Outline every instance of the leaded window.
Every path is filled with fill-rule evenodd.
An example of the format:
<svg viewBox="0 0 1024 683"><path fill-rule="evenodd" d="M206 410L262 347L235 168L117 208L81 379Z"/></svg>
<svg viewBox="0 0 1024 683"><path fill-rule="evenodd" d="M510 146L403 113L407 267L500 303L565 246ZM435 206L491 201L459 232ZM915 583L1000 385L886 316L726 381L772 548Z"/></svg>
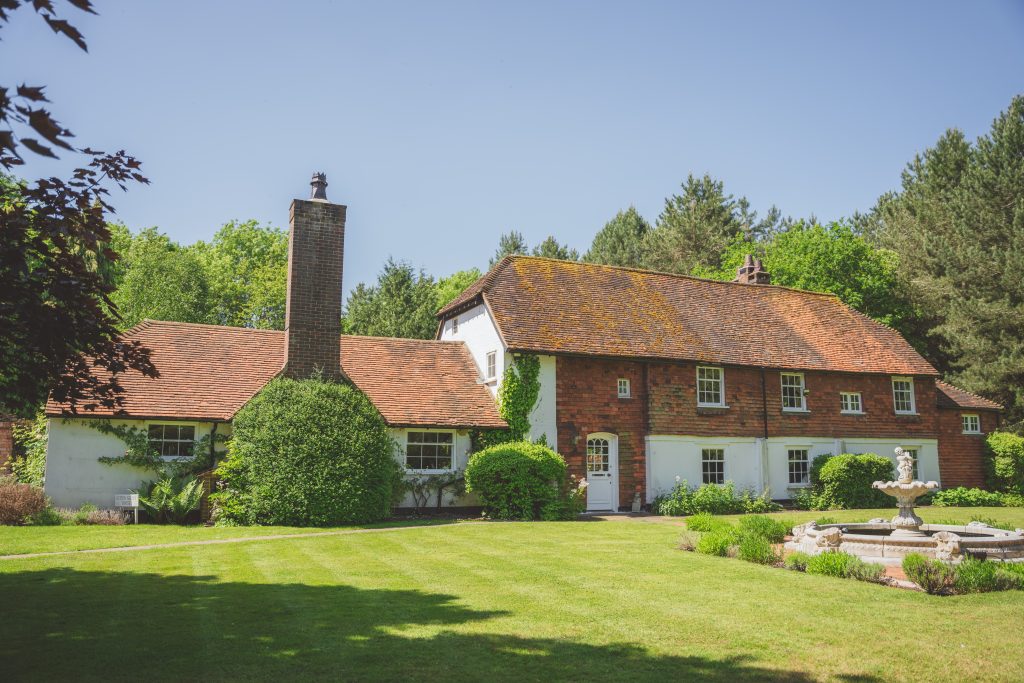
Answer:
<svg viewBox="0 0 1024 683"><path fill-rule="evenodd" d="M592 438L587 440L587 472L608 472L610 465L610 445L608 440L603 438Z"/></svg>

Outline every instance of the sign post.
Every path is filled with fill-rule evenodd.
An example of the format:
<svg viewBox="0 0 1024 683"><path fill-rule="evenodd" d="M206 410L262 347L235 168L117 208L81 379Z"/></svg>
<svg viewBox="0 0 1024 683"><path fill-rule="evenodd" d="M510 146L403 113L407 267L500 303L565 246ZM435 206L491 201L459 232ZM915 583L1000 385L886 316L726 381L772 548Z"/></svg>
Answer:
<svg viewBox="0 0 1024 683"><path fill-rule="evenodd" d="M131 509L134 513L134 522L137 526L138 522L138 493L132 493L130 494L115 494L115 500L114 504L116 509Z"/></svg>

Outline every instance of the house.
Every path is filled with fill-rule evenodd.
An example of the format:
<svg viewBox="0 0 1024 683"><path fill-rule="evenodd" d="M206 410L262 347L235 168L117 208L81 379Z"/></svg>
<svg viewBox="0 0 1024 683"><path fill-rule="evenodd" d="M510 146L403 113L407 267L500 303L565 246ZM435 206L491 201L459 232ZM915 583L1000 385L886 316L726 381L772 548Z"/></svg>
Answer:
<svg viewBox="0 0 1024 683"><path fill-rule="evenodd" d="M822 453L874 452L891 456L897 445L916 452L920 476L949 486L983 484L982 438L998 426L1000 406L939 381L936 371L894 331L845 306L835 296L774 286L759 262L748 259L732 283L638 270L520 256L507 257L440 312L437 339L428 341L341 336L341 287L346 207L326 201L326 179L314 175L312 199L294 201L291 206L286 330L277 331L146 321L125 334L152 350L160 378L125 375L123 413L101 411L70 418L64 406L50 402L46 490L57 505L112 504L113 496L138 486L147 473L124 466L105 466L97 458L123 453L120 441L90 427L98 416L147 430L152 444L167 458L183 457L204 434L230 434L232 416L278 373L300 378L316 373L347 378L366 393L388 423L399 447L394 457L417 473L463 469L469 455L471 430L506 428L495 403L498 387L517 357L530 353L540 359L539 396L530 413L530 438L543 438L566 458L571 473L588 479L588 509L605 511L649 502L683 478L691 484L732 482L786 500L806 484L811 460ZM471 497L445 503L469 505Z"/></svg>
<svg viewBox="0 0 1024 683"><path fill-rule="evenodd" d="M516 354L536 354L540 360L541 393L531 418L533 438L545 437L567 460L570 472L588 478L588 508L617 509L651 501L683 479L690 484L734 482L738 487L770 492L773 499L788 499L808 483L809 465L818 454L868 451L892 457L897 446L915 453L920 477L951 486L983 486L983 435L998 426L1001 406L937 380L937 373L898 333L844 305L836 296L773 286L760 263L749 258L731 283L655 272L513 255L505 259L439 313L439 340L464 340L493 392Z"/></svg>

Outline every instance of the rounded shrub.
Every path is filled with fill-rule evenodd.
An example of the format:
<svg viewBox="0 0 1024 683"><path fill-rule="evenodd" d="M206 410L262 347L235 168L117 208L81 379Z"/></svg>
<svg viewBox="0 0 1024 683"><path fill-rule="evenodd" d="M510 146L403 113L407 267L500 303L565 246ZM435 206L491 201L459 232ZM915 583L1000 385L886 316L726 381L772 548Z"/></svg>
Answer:
<svg viewBox="0 0 1024 683"><path fill-rule="evenodd" d="M858 559L854 556L844 552L839 552L831 551L812 556L807 562L806 567L806 572L810 574L815 574L840 578L848 577L850 568Z"/></svg>
<svg viewBox="0 0 1024 683"><path fill-rule="evenodd" d="M747 534L741 536L738 545L737 557L743 560L760 564L774 564L778 562L779 556L769 539L763 536L755 534Z"/></svg>
<svg viewBox="0 0 1024 683"><path fill-rule="evenodd" d="M737 543L738 539L735 530L731 527L720 527L706 533L702 534L696 545L695 550L699 553L723 557L729 555L731 548Z"/></svg>
<svg viewBox="0 0 1024 683"><path fill-rule="evenodd" d="M534 520L539 518L546 506L559 499L561 482L566 479L566 465L564 459L548 447L524 441L497 444L474 453L470 458L465 472L466 490L477 494L489 515L498 519Z"/></svg>
<svg viewBox="0 0 1024 683"><path fill-rule="evenodd" d="M693 515L687 518L685 523L687 528L693 531L705 533L719 527L729 525L725 521L706 512L702 512Z"/></svg>
<svg viewBox="0 0 1024 683"><path fill-rule="evenodd" d="M1021 588L1021 576L1012 571L1007 571L1002 563L983 560L967 557L954 568L954 575L953 584L957 592L964 593L988 592L1017 589Z"/></svg>
<svg viewBox="0 0 1024 683"><path fill-rule="evenodd" d="M917 553L912 553L905 556L902 562L902 568L908 578L929 594L938 594L948 592L952 587L954 580L954 571L952 567L944 562L932 559Z"/></svg>
<svg viewBox="0 0 1024 683"><path fill-rule="evenodd" d="M986 451L992 486L1000 490L1024 495L1024 436L1006 432L993 432L986 437Z"/></svg>
<svg viewBox="0 0 1024 683"><path fill-rule="evenodd" d="M789 527L785 522L762 515L748 515L739 518L739 527L742 534L746 535L763 537L770 543L781 543L789 531Z"/></svg>
<svg viewBox="0 0 1024 683"><path fill-rule="evenodd" d="M314 379L298 380L279 378L272 380L236 414L228 458L217 471L223 490L214 496L218 520L225 523L274 525L321 526L377 521L389 515L393 490L402 476L394 455L396 446L381 415L363 393L349 384Z"/></svg>
<svg viewBox="0 0 1024 683"><path fill-rule="evenodd" d="M872 488L872 482L880 480L891 480L894 475L894 465L890 459L874 454L842 454L825 459L816 473L817 482L814 486L815 506L819 509L845 509L887 507L891 505L891 498L882 492Z"/></svg>
<svg viewBox="0 0 1024 683"><path fill-rule="evenodd" d="M808 564L811 559L810 555L806 553L797 551L786 556L784 560L784 566L788 569L805 572Z"/></svg>

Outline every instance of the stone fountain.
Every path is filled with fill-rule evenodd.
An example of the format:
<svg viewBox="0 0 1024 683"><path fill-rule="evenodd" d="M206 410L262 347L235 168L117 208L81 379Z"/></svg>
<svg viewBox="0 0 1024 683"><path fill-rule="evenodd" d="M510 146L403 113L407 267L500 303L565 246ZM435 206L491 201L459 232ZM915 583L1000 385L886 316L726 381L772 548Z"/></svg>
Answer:
<svg viewBox="0 0 1024 683"><path fill-rule="evenodd" d="M1012 562L1024 562L1024 528L1013 531L995 528L981 522L973 522L963 525L926 524L914 511L915 501L929 491L940 487L936 481L922 482L913 479L913 456L897 447L898 477L896 481L876 481L871 486L897 499L898 514L890 521L880 518L864 523L817 524L813 521L793 528L791 540L784 545L787 550L816 554L833 551L847 552L873 562L898 564L906 554L915 553L952 562L959 562L965 555Z"/></svg>

